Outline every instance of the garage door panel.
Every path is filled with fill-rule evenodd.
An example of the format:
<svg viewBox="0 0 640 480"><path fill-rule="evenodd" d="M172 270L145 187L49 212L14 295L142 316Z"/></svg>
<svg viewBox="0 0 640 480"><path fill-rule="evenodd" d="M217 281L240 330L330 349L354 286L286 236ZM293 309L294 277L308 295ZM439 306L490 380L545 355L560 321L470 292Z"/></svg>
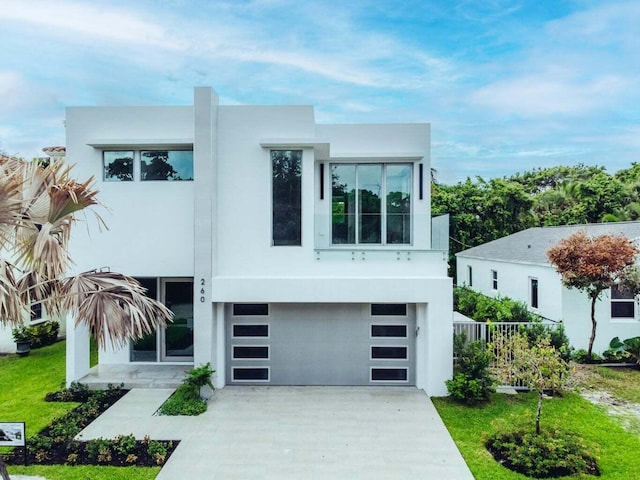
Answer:
<svg viewBox="0 0 640 480"><path fill-rule="evenodd" d="M371 306L367 304L347 305L296 305L270 304L269 315L260 317L231 315L232 310L228 307L227 336L227 374L233 383L249 383L279 385L326 385L415 384L414 354L415 310L412 305L407 305L407 316L371 316ZM235 333L268 331L268 336L258 337L233 337L234 325L260 325L264 327L236 327ZM268 358L256 358L259 353L268 351ZM253 374L260 378L254 382L250 379ZM239 354L251 358L237 358Z"/></svg>

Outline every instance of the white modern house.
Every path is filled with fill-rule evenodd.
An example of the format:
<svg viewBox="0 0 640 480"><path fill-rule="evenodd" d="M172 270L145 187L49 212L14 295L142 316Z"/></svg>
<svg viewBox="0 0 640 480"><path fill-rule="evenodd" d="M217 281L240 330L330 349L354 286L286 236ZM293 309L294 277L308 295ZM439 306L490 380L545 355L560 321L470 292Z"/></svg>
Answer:
<svg viewBox="0 0 640 480"><path fill-rule="evenodd" d="M447 219L430 220L430 126L426 124L316 124L312 106L221 106L213 89L197 87L192 105L148 107L71 107L66 113L67 157L79 178L96 177L100 201L109 209L100 213L110 230L100 232L88 217L89 228L76 227L70 250L77 272L104 266L134 276L148 289L148 294L164 302L175 314L174 322L165 329L123 348L102 350L92 375L114 366L122 369L152 366L158 369L212 363L217 388L227 385L414 385L432 395L446 395L445 381L452 373L452 281L447 276ZM70 318L67 325L67 382L83 379L89 372L89 335Z"/></svg>
<svg viewBox="0 0 640 480"><path fill-rule="evenodd" d="M568 289L562 285L560 276L549 262L546 253L548 249L574 233L583 230L590 236L606 234L623 234L631 239L640 238L640 222L611 223L532 228L457 253L457 285L469 287L488 296L506 296L526 303L530 310L554 321L562 321L571 343L576 349L587 348L591 332L590 301L586 294L574 289ZM640 313L636 298L615 288L605 292L596 306L596 319L598 323L593 352L600 353L608 348L610 340L617 335L622 339L640 335Z"/></svg>

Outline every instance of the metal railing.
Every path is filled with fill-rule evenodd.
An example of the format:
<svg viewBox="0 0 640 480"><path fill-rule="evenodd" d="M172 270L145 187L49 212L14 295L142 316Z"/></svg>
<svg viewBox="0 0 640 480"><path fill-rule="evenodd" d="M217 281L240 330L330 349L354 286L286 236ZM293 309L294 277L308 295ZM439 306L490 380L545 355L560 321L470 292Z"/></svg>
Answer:
<svg viewBox="0 0 640 480"><path fill-rule="evenodd" d="M505 337L509 337L521 331L525 331L529 328L538 328L542 326L552 330L558 327L560 324L552 321L534 322L495 322L490 324L483 322L479 322L472 320L454 320L453 325L453 331L454 335L464 334L467 342L482 340L488 344L492 342L495 335L500 334ZM524 385L514 380L510 385L504 385L519 389L526 389ZM453 362L455 367L457 360L454 352ZM493 364L490 368L494 368L497 365Z"/></svg>

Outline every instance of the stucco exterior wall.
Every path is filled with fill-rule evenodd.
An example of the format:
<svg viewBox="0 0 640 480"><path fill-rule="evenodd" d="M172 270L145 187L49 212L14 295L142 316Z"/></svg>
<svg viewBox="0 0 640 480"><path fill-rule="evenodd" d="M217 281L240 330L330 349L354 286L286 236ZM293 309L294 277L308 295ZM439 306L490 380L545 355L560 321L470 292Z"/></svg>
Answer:
<svg viewBox="0 0 640 480"><path fill-rule="evenodd" d="M430 129L428 124L394 125L316 125L312 106L217 106L217 98L207 111L205 92L196 90L196 107L89 107L67 109L67 155L79 179L94 175L100 192L99 198L109 209L99 211L111 229L100 233L90 217L90 234L81 224L74 233L71 246L76 272L104 266L135 276L168 277L194 277L198 271L194 245L204 252L201 239L194 237L194 226L199 223L194 202L211 202L211 277L197 278L198 290L202 280L206 307L194 310L194 358L199 364L209 360L218 372L224 372L224 304L238 302L295 303L416 303L417 324L420 329L416 384L433 395L446 395L444 380L451 376L451 279L446 277L447 252L430 250ZM331 210L331 177L329 166L332 162L399 162L412 164L412 244L329 246ZM273 246L271 233L272 207L270 148L277 143L280 149L302 149L302 244L298 246ZM149 148L194 148L194 181L102 182L102 150L136 150ZM100 363L129 363L128 348L101 352ZM203 162L213 162L209 196L196 183ZM325 164L324 198L320 197L319 164ZM422 198L419 198L419 165L423 168ZM211 142L203 149L194 144L198 138ZM219 373L217 385L224 386L224 375ZM83 369L75 365L67 370L79 372ZM211 136L201 133L208 128L213 130ZM194 303L201 302L199 292Z"/></svg>
<svg viewBox="0 0 640 480"><path fill-rule="evenodd" d="M572 346L577 349L587 349L591 332L590 303L586 293L568 289L562 285L560 278L551 265L547 266L472 258L457 255L457 286L469 286L468 266L472 266L473 278L472 289L488 296L502 295L526 303L530 309L546 318L556 321L562 321ZM598 323L593 352L600 353L608 349L611 338L618 336L623 339L640 335L640 322L638 302L636 300L635 319L621 319L611 318L610 292L606 291L596 305L596 319ZM530 285L530 278L538 278L539 305L537 309L531 308ZM492 286L491 270L498 271L498 289L494 290Z"/></svg>

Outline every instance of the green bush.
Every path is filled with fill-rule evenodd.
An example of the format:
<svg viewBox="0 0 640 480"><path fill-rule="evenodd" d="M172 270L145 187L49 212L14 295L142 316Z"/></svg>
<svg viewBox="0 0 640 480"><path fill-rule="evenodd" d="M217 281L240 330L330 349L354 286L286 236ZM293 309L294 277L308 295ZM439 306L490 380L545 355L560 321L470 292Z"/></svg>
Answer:
<svg viewBox="0 0 640 480"><path fill-rule="evenodd" d="M515 429L509 424L503 421L497 431L487 436L485 443L486 448L491 452L495 459L506 467L530 477L539 478L551 478L582 474L599 475L596 453L597 449L587 445L583 439L572 433L559 429L544 430L539 434L521 427Z"/></svg>
<svg viewBox="0 0 640 480"><path fill-rule="evenodd" d="M593 364L602 363L602 357L593 351L590 359L587 352L584 348L574 351L571 357L574 362L582 364Z"/></svg>
<svg viewBox="0 0 640 480"><path fill-rule="evenodd" d="M455 400L468 404L473 404L486 401L492 391L492 381L488 370L491 360L491 355L485 342L480 340L472 342L466 342L466 334L454 335L454 353L457 359L455 367L455 373L452 379L445 382L449 393Z"/></svg>
<svg viewBox="0 0 640 480"><path fill-rule="evenodd" d="M188 371L188 376L184 379L182 383L160 408L159 413L163 415L187 415L192 416L199 415L207 410L207 402L200 397L200 391L202 387L209 386L213 391L214 387L211 381L211 377L214 372L209 363Z"/></svg>
<svg viewBox="0 0 640 480"><path fill-rule="evenodd" d="M561 358L565 361L569 361L572 357L573 348L569 345L569 339L562 324L552 327L536 321L533 325L528 325L525 327L520 327L527 337L528 342L530 346L536 345L541 338L545 336L549 336L551 345L559 352Z"/></svg>
<svg viewBox="0 0 640 480"><path fill-rule="evenodd" d="M39 348L53 344L57 340L59 331L60 325L57 321L46 321L29 327L29 331L31 336L31 348Z"/></svg>
<svg viewBox="0 0 640 480"><path fill-rule="evenodd" d="M486 296L467 287L456 287L454 290L454 310L458 311L464 315L477 321L508 322L532 322L541 320L541 317L529 311L525 303L501 296L494 298Z"/></svg>

